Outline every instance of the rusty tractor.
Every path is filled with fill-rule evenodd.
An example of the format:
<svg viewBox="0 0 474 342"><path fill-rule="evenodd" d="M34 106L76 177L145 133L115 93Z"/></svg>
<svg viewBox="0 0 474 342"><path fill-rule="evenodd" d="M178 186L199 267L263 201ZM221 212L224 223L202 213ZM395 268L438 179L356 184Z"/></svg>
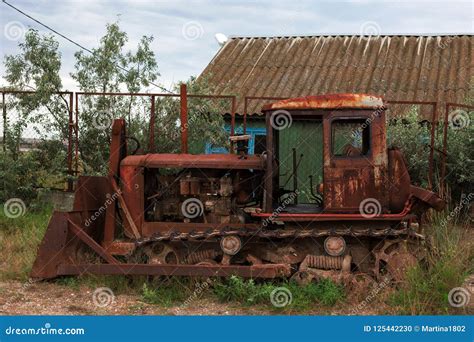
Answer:
<svg viewBox="0 0 474 342"><path fill-rule="evenodd" d="M388 148L386 141L385 105L381 97L362 94L335 94L282 100L265 105L262 109L266 122L266 151L257 155L248 153L249 135L231 135L230 152L226 154L158 154L128 155L126 125L123 119L113 121L108 176L80 176L77 182L73 210L69 212L54 212L39 250L31 273L31 277L46 279L63 275L96 274L168 276L198 276L270 278L289 277L301 283L327 277L340 281L352 280L358 276L379 279L387 276L396 281L402 280L407 268L415 264L422 253L420 249L422 215L430 208L441 210L445 203L435 193L412 185L403 154L397 148ZM296 156L298 147L293 148L293 170L282 171L283 157L280 152L288 141L283 138L284 132L297 124L322 126L320 137L310 135L298 138L313 146L319 146L321 154L306 157L305 169L321 175L320 182L311 175L301 183L300 162ZM291 189L281 178L294 179ZM317 159L320 163L319 171L310 163ZM182 143L187 145L187 132L183 131Z"/></svg>

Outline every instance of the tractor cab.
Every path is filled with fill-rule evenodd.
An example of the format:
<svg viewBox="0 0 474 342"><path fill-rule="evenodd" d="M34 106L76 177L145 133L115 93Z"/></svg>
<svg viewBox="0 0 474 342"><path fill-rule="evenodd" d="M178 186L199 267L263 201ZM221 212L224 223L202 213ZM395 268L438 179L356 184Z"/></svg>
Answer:
<svg viewBox="0 0 474 342"><path fill-rule="evenodd" d="M380 204L383 212L390 212L388 188L388 155L386 146L385 107L382 98L376 96L361 94L338 94L334 95L311 96L279 101L264 106L263 111L266 117L267 137L267 151L264 206L266 213L278 209L287 213L354 213L359 211L360 203L368 198L375 198Z"/></svg>

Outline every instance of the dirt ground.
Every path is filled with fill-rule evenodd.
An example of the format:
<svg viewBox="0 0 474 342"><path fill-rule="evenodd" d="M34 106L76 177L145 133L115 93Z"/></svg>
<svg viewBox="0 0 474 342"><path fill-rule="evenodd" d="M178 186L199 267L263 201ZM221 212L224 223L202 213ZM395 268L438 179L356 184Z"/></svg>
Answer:
<svg viewBox="0 0 474 342"><path fill-rule="evenodd" d="M290 310L281 311L269 308L253 307L243 307L236 304L221 303L212 298L203 297L191 300L187 305L183 304L169 307L147 304L142 301L138 295L117 294L112 302L104 307L98 307L93 300L93 289L85 288L74 289L68 286L45 282L31 283L24 283L17 281L2 281L0 285L0 315L267 315L284 314L339 315L353 314L354 307L347 304L340 304L330 309L316 307L312 310L303 313ZM387 313L388 308L373 304L363 308L357 314L370 315Z"/></svg>

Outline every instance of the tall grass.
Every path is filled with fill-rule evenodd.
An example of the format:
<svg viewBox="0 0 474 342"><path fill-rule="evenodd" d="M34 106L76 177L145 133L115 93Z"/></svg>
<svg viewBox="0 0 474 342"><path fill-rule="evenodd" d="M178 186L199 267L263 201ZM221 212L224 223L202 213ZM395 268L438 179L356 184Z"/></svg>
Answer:
<svg viewBox="0 0 474 342"><path fill-rule="evenodd" d="M15 218L10 218L5 215L2 205L0 208L0 261L1 267L0 280L11 279L23 280L27 279L33 263L36 256L37 248L43 237L47 227L52 211L52 207L27 208L23 216Z"/></svg>
<svg viewBox="0 0 474 342"><path fill-rule="evenodd" d="M439 314L462 313L465 309L455 309L449 305L448 294L451 289L462 286L467 276L474 271L474 250L471 242L472 236L472 230L466 222L461 222L455 216L448 220L449 214L445 212L432 215L432 222L426 232L428 245L426 257L419 265L408 272L406 283L390 297L389 304L395 306L400 314Z"/></svg>

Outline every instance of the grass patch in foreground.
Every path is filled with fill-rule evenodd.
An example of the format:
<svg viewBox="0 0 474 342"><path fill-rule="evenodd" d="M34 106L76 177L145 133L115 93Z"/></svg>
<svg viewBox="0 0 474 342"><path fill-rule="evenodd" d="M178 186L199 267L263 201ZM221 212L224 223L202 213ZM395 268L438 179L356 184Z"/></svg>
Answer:
<svg viewBox="0 0 474 342"><path fill-rule="evenodd" d="M210 282L199 281L197 278L180 278L172 277L170 278L158 278L154 281L150 282L144 282L141 291L141 298L143 302L150 304L155 304L167 307L175 305L181 305L187 301L193 300L201 296L208 287ZM203 286L204 283L207 286Z"/></svg>
<svg viewBox="0 0 474 342"><path fill-rule="evenodd" d="M389 297L388 304L397 308L398 314L406 314L417 315L463 313L467 308L454 309L449 303L448 296L451 289L462 286L467 276L474 271L474 251L469 242L473 235L469 232L469 228L463 228L448 220L446 215L434 215L433 223L427 234L429 241L426 259L416 267L410 270L407 275L407 281Z"/></svg>
<svg viewBox="0 0 474 342"><path fill-rule="evenodd" d="M37 248L43 237L47 227L52 211L52 207L40 207L33 209L27 208L24 215L14 218L7 217L4 212L3 206L0 207L0 257L3 266L0 275L1 280L13 279L18 280L27 280L33 263L36 257Z"/></svg>
<svg viewBox="0 0 474 342"><path fill-rule="evenodd" d="M281 309L289 309L308 310L312 308L316 305L328 306L332 306L345 299L345 292L343 286L336 284L328 279L324 279L316 283L311 283L301 286L293 282L285 282L275 283L267 282L257 283L253 279L247 280L234 276L222 282L214 284L213 291L216 297L223 302L237 302L243 305L252 305L259 304L272 306L272 298L277 302L286 300L288 304L281 307ZM282 297L278 298L276 293L280 293ZM288 299L291 298L291 303Z"/></svg>

